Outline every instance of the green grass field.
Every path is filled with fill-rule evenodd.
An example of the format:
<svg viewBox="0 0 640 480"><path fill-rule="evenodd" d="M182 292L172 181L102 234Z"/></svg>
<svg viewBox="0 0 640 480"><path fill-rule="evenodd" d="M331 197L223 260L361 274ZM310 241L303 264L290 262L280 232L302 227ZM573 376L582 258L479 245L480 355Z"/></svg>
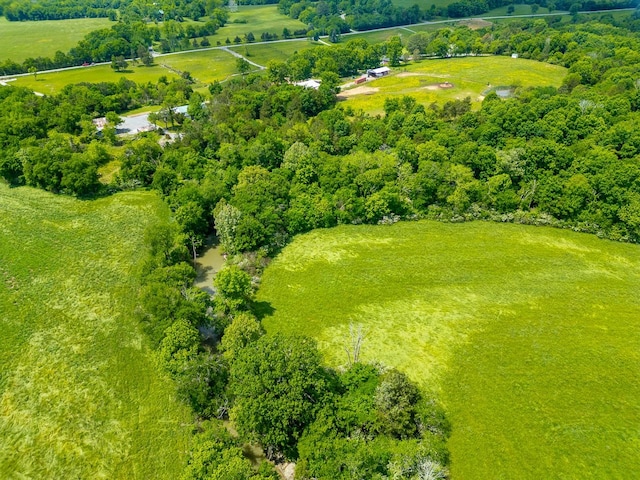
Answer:
<svg viewBox="0 0 640 480"><path fill-rule="evenodd" d="M190 417L187 408L175 400L173 383L160 373L134 314L138 284L132 271L143 254L142 234L146 225L169 215L157 196L144 192L125 193L94 201L81 201L29 188L11 189L0 183L0 362L0 478L7 479L176 479L186 461L189 437Z"/></svg>
<svg viewBox="0 0 640 480"><path fill-rule="evenodd" d="M249 32L252 32L258 41L262 33L266 32L271 33L276 33L280 37L284 28L288 28L291 32L308 27L301 22L279 13L276 5L263 5L261 6L239 6L238 11L230 14L229 19L226 25L218 30L215 35L209 37L214 43L219 40L224 44L225 39L229 38L232 42L236 35L242 38ZM234 21L243 21L247 23L234 23Z"/></svg>
<svg viewBox="0 0 640 480"><path fill-rule="evenodd" d="M404 43L413 32L401 27L397 27L385 30L367 32L345 35L342 36L341 42L345 42L351 39L364 39L370 43L378 43L387 41L391 36L400 36ZM411 29L413 27L407 27Z"/></svg>
<svg viewBox="0 0 640 480"><path fill-rule="evenodd" d="M285 61L295 53L322 45L321 43L311 41L304 39L294 41L273 43L257 45L247 45L232 47L231 49L245 56L247 51L249 54L248 58L253 61L264 66L271 60Z"/></svg>
<svg viewBox="0 0 640 480"><path fill-rule="evenodd" d="M53 57L56 51L60 50L66 53L80 41L85 35L94 30L110 27L114 23L105 18L95 19L90 18L82 19L40 21L8 22L5 17L0 17L0 61L8 59L20 62L30 57Z"/></svg>
<svg viewBox="0 0 640 480"><path fill-rule="evenodd" d="M179 77L175 73L159 65L160 62L165 63L161 58L156 59L156 64L150 67L138 66L129 66L127 72L116 72L108 65L101 65L89 67L83 67L64 71L38 74L35 79L32 75L17 77L15 81L10 82L11 85L22 86L44 94L54 94L59 92L65 85L83 82L93 83L106 82L117 82L123 77L138 83L144 83L149 82L156 83L161 76L165 76L170 79Z"/></svg>
<svg viewBox="0 0 640 480"><path fill-rule="evenodd" d="M350 322L363 324L367 332L361 358L397 367L428 389L437 392L454 426L449 445L452 454L451 479L633 479L640 470L640 316L640 247L600 240L593 236L549 228L482 222L455 224L422 221L383 226L347 226L313 232L296 238L265 271L257 300L269 303L274 313L263 320L268 332L285 331L315 336L328 364L345 365Z"/></svg>
<svg viewBox="0 0 640 480"><path fill-rule="evenodd" d="M183 72L186 71L190 72L198 84L202 85L211 83L216 80L221 81L238 72L236 65L236 57L223 50L207 50L181 54L171 55L156 58L156 63L165 65Z"/></svg>
<svg viewBox="0 0 640 480"><path fill-rule="evenodd" d="M470 96L473 103L481 101L483 92L491 86L560 86L566 72L565 68L545 63L502 56L470 57L444 59L424 60L394 70L390 76L368 82L354 89L343 92L347 99L344 103L357 110L361 109L370 113L382 113L385 97L409 95L415 97L419 103L428 105L434 102L442 103L449 100L460 99ZM436 87L440 82L451 82L454 88L443 89Z"/></svg>

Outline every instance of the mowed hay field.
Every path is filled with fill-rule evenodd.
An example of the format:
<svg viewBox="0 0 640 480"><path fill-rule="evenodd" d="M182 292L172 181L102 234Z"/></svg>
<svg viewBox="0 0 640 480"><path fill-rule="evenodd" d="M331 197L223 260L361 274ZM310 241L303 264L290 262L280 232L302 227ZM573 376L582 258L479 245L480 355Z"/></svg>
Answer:
<svg viewBox="0 0 640 480"><path fill-rule="evenodd" d="M150 349L134 315L137 284L133 270L143 254L143 232L148 223L169 217L157 196L143 192L120 194L94 201L81 201L28 188L10 189L0 183L0 478L79 479L176 479L187 460L190 414L176 399L172 383L160 373Z"/></svg>
<svg viewBox="0 0 640 480"><path fill-rule="evenodd" d="M115 24L104 18L94 18L58 20L11 22L0 16L0 61L10 59L17 62L23 62L26 58L47 57L53 57L55 52L59 50L66 53L90 32L103 28L108 28Z"/></svg>
<svg viewBox="0 0 640 480"><path fill-rule="evenodd" d="M130 64L126 71L116 72L108 65L87 66L58 72L39 73L35 77L32 75L17 77L7 84L25 87L42 94L50 95L59 93L66 85L85 82L89 83L112 82L117 82L123 77L134 82L143 84L149 82L156 83L161 76L165 76L169 79L178 78L177 74L159 65L161 59L156 59L156 64L148 67L144 66L134 66Z"/></svg>
<svg viewBox="0 0 640 480"><path fill-rule="evenodd" d="M418 102L427 105L435 102L440 103L469 96L473 102L481 101L486 90L492 87L505 86L533 87L538 86L560 86L567 70L562 67L532 60L499 56L483 56L425 60L402 67L394 69L391 75L365 83L355 88L346 90L341 93L347 100L345 104L357 110L361 109L370 113L382 113L384 109L384 99L390 97L408 95L415 97ZM454 87L444 89L438 87L439 83L450 82Z"/></svg>
<svg viewBox="0 0 640 480"><path fill-rule="evenodd" d="M257 298L274 310L262 320L268 332L294 332L315 337L329 365L345 365L344 346L349 345L349 323L362 324L366 332L361 359L400 368L443 402L454 428L449 444L452 456L452 479L592 479L635 478L640 470L640 296L640 247L557 229L481 222L456 224L422 221L383 226L345 226L327 230L318 230L296 238L265 271Z"/></svg>

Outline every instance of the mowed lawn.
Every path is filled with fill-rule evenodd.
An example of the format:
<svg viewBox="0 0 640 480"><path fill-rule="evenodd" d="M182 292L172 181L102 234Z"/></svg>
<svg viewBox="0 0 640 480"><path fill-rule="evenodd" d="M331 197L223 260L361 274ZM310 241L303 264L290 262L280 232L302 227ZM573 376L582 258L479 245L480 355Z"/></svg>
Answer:
<svg viewBox="0 0 640 480"><path fill-rule="evenodd" d="M383 226L347 226L312 232L294 239L265 271L257 298L273 312L262 320L268 332L293 332L316 337L328 364L345 365L350 323L363 324L366 334L361 358L401 369L442 401L454 426L450 442L452 479L633 479L640 470L640 296L640 247L557 229L485 222L454 224L422 221Z"/></svg>
<svg viewBox="0 0 640 480"><path fill-rule="evenodd" d="M0 17L0 61L9 59L20 62L30 57L53 57L55 52L59 50L66 53L90 32L102 28L108 28L114 24L105 18L94 18L79 19L36 21L10 22L4 17Z"/></svg>
<svg viewBox="0 0 640 480"><path fill-rule="evenodd" d="M125 193L94 201L81 201L28 188L11 189L0 183L0 478L75 479L177 479L185 463L188 447L190 416L186 408L175 399L174 386L158 369L151 351L135 317L137 281L133 274L136 264L144 254L143 231L148 224L169 217L166 208L156 196L143 192Z"/></svg>
<svg viewBox="0 0 640 480"><path fill-rule="evenodd" d="M47 95L55 94L61 91L66 85L84 82L92 83L109 82L117 82L123 77L137 83L145 83L149 82L156 83L161 76L165 76L169 79L178 78L177 74L161 66L160 63L164 63L163 56L155 60L156 64L149 67L130 65L126 71L117 72L108 65L91 66L56 72L38 73L35 78L31 75L16 77L15 81L10 82L11 85L22 86Z"/></svg>
<svg viewBox="0 0 640 480"><path fill-rule="evenodd" d="M424 60L394 69L390 76L368 82L351 91L347 89L343 94L349 98L345 103L356 110L360 109L370 113L382 113L386 97L414 96L418 102L427 105L435 102L440 103L469 96L475 104L483 99L483 93L492 87L505 86L533 87L538 86L560 86L567 70L563 67L531 60L501 56L483 56ZM445 89L439 88L438 83L450 82L454 87Z"/></svg>

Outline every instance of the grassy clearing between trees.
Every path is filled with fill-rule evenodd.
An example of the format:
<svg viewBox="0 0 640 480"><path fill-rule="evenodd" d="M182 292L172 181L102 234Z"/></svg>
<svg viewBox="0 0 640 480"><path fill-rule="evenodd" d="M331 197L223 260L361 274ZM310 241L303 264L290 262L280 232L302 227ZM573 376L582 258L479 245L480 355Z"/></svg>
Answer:
<svg viewBox="0 0 640 480"><path fill-rule="evenodd" d="M53 57L56 51L67 52L79 42L89 32L102 28L107 28L114 24L105 18L94 18L58 20L11 22L0 16L0 61L10 59L17 62L21 62L30 57Z"/></svg>
<svg viewBox="0 0 640 480"><path fill-rule="evenodd" d="M364 32L355 34L343 35L340 42L345 42L352 39L364 39L370 43L378 43L387 41L391 36L398 36L405 42L413 33L405 28L398 27L394 28L386 29L387 30ZM413 27L406 27L409 28L413 30Z"/></svg>
<svg viewBox="0 0 640 480"><path fill-rule="evenodd" d="M149 67L130 65L126 71L116 72L108 65L91 66L57 72L37 74L36 78L32 75L17 77L15 81L9 82L9 85L22 86L47 95L59 93L66 85L84 82L92 83L109 82L117 82L123 77L137 83L144 83L151 82L155 84L162 75L168 78L178 78L177 74L157 64ZM155 61L160 64L160 58Z"/></svg>
<svg viewBox="0 0 640 480"><path fill-rule="evenodd" d="M260 6L239 6L238 11L230 14L229 19L226 25L218 30L215 35L209 37L213 42L220 41L224 44L225 39L228 38L233 42L235 36L243 37L249 32L253 33L258 42L262 33L276 33L280 38L284 28L288 28L293 34L293 31L307 28L307 25L295 19L289 17L278 12L277 5L262 5Z"/></svg>
<svg viewBox="0 0 640 480"><path fill-rule="evenodd" d="M400 368L426 389L436 391L454 426L449 445L452 455L452 479L626 478L640 470L638 423L640 419L640 297L640 247L600 240L594 236L551 228L481 222L457 224L422 221L383 226L345 226L301 235L281 253L265 271L257 298L274 309L263 321L269 334L279 331L300 333L316 338L328 364L346 364L345 345L349 345L349 323L362 324L367 333L362 349L362 359Z"/></svg>
<svg viewBox="0 0 640 480"><path fill-rule="evenodd" d="M11 189L0 183L0 375L0 478L43 478L176 479L186 462L190 417L186 408L174 398L174 388L168 379L161 375L134 314L137 284L133 270L144 251L142 237L145 226L169 215L159 198L144 192L120 194L94 201L81 201L28 188Z"/></svg>
<svg viewBox="0 0 640 480"><path fill-rule="evenodd" d="M295 53L322 45L321 43L312 41L305 39L295 41L271 43L256 45L245 45L232 47L233 50L245 56L247 51L249 54L248 59L265 67L270 60L285 61Z"/></svg>
<svg viewBox="0 0 640 480"><path fill-rule="evenodd" d="M374 90L362 89L367 93L349 96L345 104L357 110L361 109L369 113L383 113L384 101L387 97L411 95L420 103L426 105L471 97L472 103L480 102L484 98L482 93L491 87L506 86L532 87L537 86L560 86L567 70L562 67L532 60L499 56L470 57L424 60L395 69L390 76L365 83L364 86ZM454 86L446 89L438 88L438 83L449 82Z"/></svg>
<svg viewBox="0 0 640 480"><path fill-rule="evenodd" d="M196 82L195 87L206 85L215 81L221 81L238 72L236 65L237 59L231 54L223 50L207 50L173 55L169 55L156 58L156 63L166 65L182 72L189 71Z"/></svg>

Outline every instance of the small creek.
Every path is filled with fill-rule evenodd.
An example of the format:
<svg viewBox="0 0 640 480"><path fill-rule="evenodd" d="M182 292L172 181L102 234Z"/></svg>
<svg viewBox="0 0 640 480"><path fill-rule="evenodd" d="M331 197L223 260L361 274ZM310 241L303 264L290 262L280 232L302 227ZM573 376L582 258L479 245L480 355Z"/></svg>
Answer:
<svg viewBox="0 0 640 480"><path fill-rule="evenodd" d="M193 285L211 294L213 293L212 283L215 273L221 269L226 261L217 238L214 234L206 238L205 248L201 254L197 257L195 266L197 275Z"/></svg>

